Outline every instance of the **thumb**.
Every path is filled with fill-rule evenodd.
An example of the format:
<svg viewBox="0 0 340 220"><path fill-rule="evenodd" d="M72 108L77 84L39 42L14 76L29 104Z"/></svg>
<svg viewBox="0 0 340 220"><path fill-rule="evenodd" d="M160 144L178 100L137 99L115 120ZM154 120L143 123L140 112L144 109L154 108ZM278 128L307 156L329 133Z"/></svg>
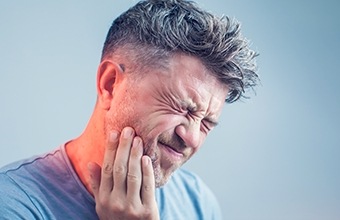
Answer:
<svg viewBox="0 0 340 220"><path fill-rule="evenodd" d="M95 197L98 195L99 191L100 182L101 178L101 168L97 163L93 162L89 162L87 166L89 174L89 184L91 188L93 196Z"/></svg>

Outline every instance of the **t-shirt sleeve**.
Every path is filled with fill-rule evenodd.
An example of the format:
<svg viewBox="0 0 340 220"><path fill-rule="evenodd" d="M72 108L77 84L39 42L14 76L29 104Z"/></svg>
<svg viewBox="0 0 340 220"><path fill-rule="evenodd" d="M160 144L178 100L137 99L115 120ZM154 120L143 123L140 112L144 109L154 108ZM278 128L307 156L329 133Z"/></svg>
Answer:
<svg viewBox="0 0 340 220"><path fill-rule="evenodd" d="M19 185L4 173L0 173L0 211L2 219L9 219L13 220L20 219L43 219L37 208L34 205L30 198L25 192L25 191L21 189Z"/></svg>

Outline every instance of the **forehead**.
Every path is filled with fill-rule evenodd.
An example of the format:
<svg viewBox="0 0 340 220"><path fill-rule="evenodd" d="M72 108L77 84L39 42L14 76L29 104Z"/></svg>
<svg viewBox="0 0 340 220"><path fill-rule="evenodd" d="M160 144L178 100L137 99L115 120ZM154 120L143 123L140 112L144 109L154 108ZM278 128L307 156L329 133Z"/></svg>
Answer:
<svg viewBox="0 0 340 220"><path fill-rule="evenodd" d="M181 102L192 103L199 106L202 105L202 108L208 108L208 105L214 104L214 106L223 104L228 93L228 89L226 85L219 80L217 78L213 73L208 70L198 58L182 54L176 54L167 61L166 68L156 69L150 71L150 74L146 74L148 79L151 81L155 81L158 83L149 82L149 86L154 86L155 91L157 91Z"/></svg>
<svg viewBox="0 0 340 220"><path fill-rule="evenodd" d="M228 89L227 85L220 81L216 76L216 74L214 74L209 70L206 67L201 61L201 60L195 57L182 54L177 54L170 58L168 62L167 68L164 74L170 79L173 79L172 82L186 82L190 84L198 86L201 85L200 87L192 88L196 90L200 90L201 86L205 86L207 89L212 90L216 89L222 92L223 90L227 94Z"/></svg>

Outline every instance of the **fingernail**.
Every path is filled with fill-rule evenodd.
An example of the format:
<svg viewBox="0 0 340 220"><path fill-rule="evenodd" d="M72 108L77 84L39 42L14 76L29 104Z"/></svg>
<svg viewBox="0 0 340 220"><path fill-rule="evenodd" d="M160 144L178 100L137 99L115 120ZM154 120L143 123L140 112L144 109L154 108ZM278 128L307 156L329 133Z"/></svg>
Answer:
<svg viewBox="0 0 340 220"><path fill-rule="evenodd" d="M125 138L129 138L132 134L133 132L131 128L127 127L125 129L124 127L123 134L124 139Z"/></svg>
<svg viewBox="0 0 340 220"><path fill-rule="evenodd" d="M136 147L140 146L141 142L141 140L140 139L135 137L133 143L134 146Z"/></svg>
<svg viewBox="0 0 340 220"><path fill-rule="evenodd" d="M117 140L118 136L118 132L114 131L113 130L110 134L109 138L110 142L115 142Z"/></svg>
<svg viewBox="0 0 340 220"><path fill-rule="evenodd" d="M150 162L150 158L147 156L143 156L142 161L143 159L143 164L146 166L148 166Z"/></svg>

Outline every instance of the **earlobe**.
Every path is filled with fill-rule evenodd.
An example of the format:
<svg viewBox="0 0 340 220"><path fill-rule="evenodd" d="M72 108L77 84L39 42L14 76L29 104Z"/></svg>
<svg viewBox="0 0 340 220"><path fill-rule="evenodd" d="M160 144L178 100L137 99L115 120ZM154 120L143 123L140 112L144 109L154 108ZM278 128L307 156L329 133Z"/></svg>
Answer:
<svg viewBox="0 0 340 220"><path fill-rule="evenodd" d="M100 64L98 68L97 75L97 85L98 103L101 107L107 110L110 108L111 102L114 92L115 85L117 84L117 78L123 71L119 64L113 62L108 60L103 60Z"/></svg>

